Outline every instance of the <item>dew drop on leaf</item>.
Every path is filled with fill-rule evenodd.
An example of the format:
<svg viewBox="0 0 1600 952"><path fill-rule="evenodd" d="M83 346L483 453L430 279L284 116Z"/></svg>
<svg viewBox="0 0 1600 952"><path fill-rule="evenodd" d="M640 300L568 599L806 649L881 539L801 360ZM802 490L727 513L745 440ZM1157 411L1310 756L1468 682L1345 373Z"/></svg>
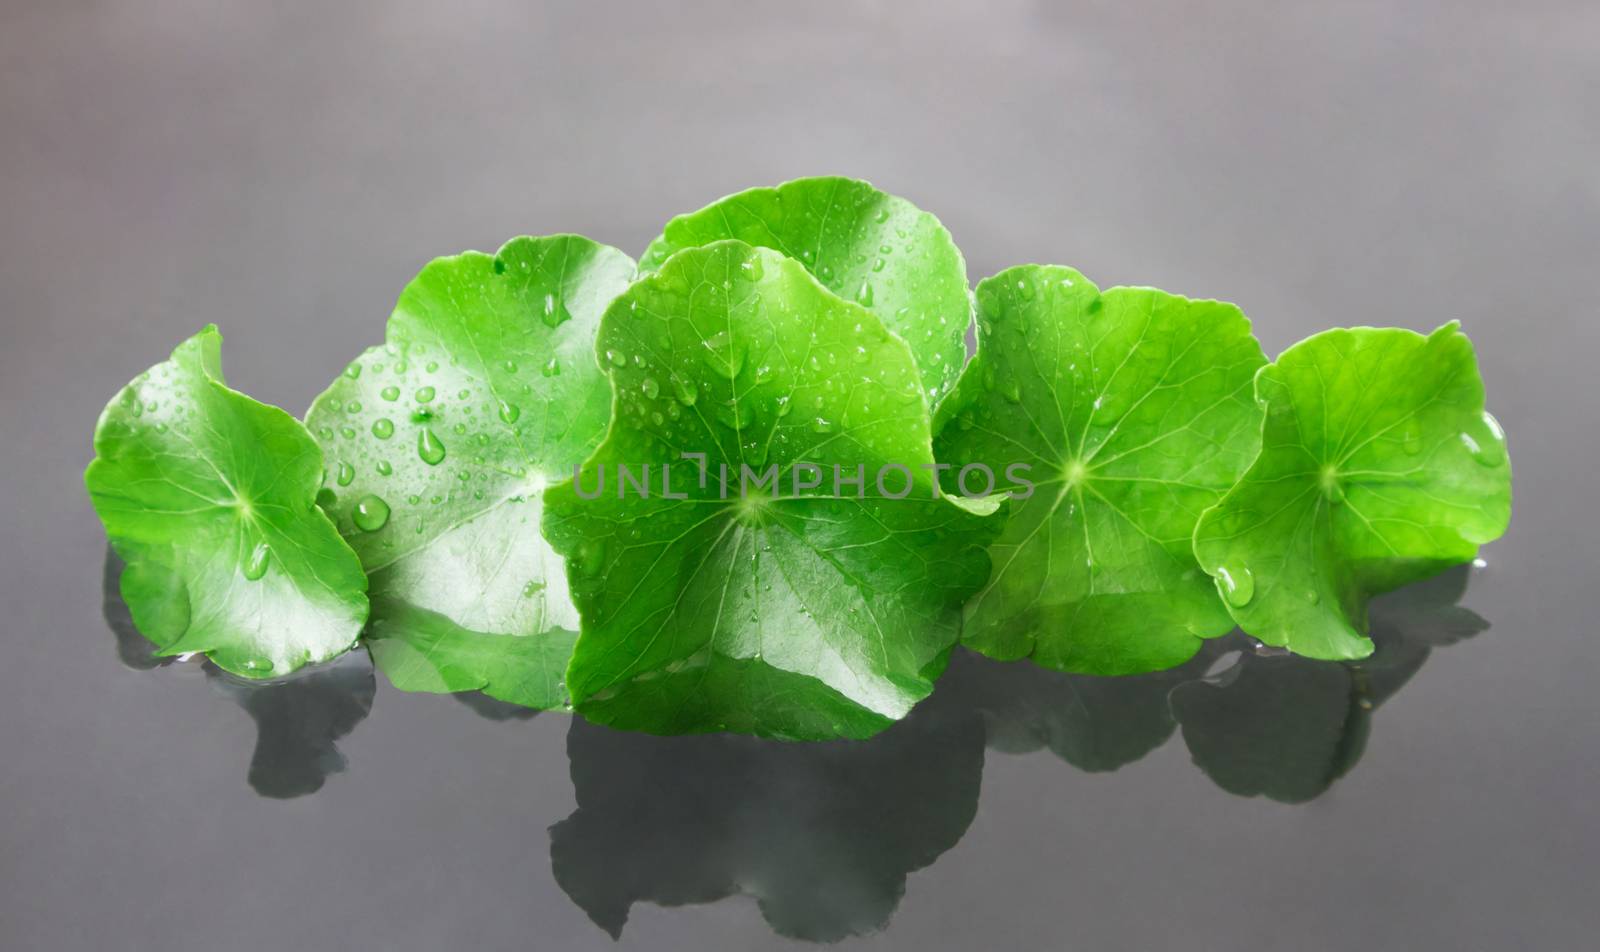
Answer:
<svg viewBox="0 0 1600 952"><path fill-rule="evenodd" d="M252 581L261 579L266 573L270 559L270 549L264 540L255 545L243 567L243 573L245 578Z"/></svg>
<svg viewBox="0 0 1600 952"><path fill-rule="evenodd" d="M368 494L356 502L352 514L352 522L363 532L376 532L388 522L390 509L386 502L377 496Z"/></svg>
<svg viewBox="0 0 1600 952"><path fill-rule="evenodd" d="M394 424L387 418L379 418L372 423L371 431L374 436L382 441L388 439L393 435L394 429Z"/></svg>
<svg viewBox="0 0 1600 952"><path fill-rule="evenodd" d="M444 460L446 453L445 446L438 438L429 427L423 427L419 433L417 446L419 458L429 465L436 465Z"/></svg>
<svg viewBox="0 0 1600 952"><path fill-rule="evenodd" d="M391 385L383 388L380 392L380 396L385 400L391 402L397 401L400 395L400 391L397 386Z"/></svg>
<svg viewBox="0 0 1600 952"><path fill-rule="evenodd" d="M571 315L565 307L563 302L556 294L546 294L544 298L541 317L544 324L549 327L554 328L571 319Z"/></svg>
<svg viewBox="0 0 1600 952"><path fill-rule="evenodd" d="M505 423L509 425L515 423L520 417L520 408L516 405L503 400L499 402L498 414L500 419Z"/></svg>
<svg viewBox="0 0 1600 952"><path fill-rule="evenodd" d="M337 465L336 477L336 481L339 486L347 486L353 481L355 474L354 468L349 462L342 461Z"/></svg>
<svg viewBox="0 0 1600 952"><path fill-rule="evenodd" d="M542 375L546 377L560 376L561 368L558 358L552 357L542 368Z"/></svg>
<svg viewBox="0 0 1600 952"><path fill-rule="evenodd" d="M1225 600L1234 607L1242 607L1248 604L1253 597L1255 590L1253 575L1249 569L1242 566L1219 568L1219 582Z"/></svg>
<svg viewBox="0 0 1600 952"><path fill-rule="evenodd" d="M431 402L435 396L435 389L431 386L424 386L415 391L414 396L416 402L425 404Z"/></svg>

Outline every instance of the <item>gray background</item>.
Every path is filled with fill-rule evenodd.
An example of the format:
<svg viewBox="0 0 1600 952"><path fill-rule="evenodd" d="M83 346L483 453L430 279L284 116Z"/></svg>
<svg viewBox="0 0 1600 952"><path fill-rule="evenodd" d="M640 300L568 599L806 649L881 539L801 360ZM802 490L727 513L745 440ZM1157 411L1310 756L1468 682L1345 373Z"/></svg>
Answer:
<svg viewBox="0 0 1600 952"><path fill-rule="evenodd" d="M1104 285L1136 282L1240 303L1270 352L1331 324L1466 325L1516 466L1516 517L1464 600L1493 628L1439 653L1375 718L1365 759L1328 794L1298 808L1225 794L1192 765L1180 740L1113 774L1083 774L1048 754L988 754L978 813L960 843L910 879L891 925L859 942L873 948L1593 949L1597 912L1596 555L1595 271L1600 265L1600 8L1591 3L785 3L247 3L6 0L0 4L0 869L0 945L8 949L612 948L552 879L547 828L572 812L564 716L491 721L452 699L398 694L379 679L372 715L339 744L350 764L313 797L263 800L244 781L256 729L193 665L142 673L121 666L100 608L104 537L79 483L97 410L121 385L207 321L222 326L231 383L299 413L353 354L377 340L396 293L428 258L526 233L580 232L637 254L668 217L745 186L833 171L866 178L939 214L967 256L973 280L1019 261L1070 262ZM784 946L748 897L679 907L634 906L621 946L688 949Z"/></svg>

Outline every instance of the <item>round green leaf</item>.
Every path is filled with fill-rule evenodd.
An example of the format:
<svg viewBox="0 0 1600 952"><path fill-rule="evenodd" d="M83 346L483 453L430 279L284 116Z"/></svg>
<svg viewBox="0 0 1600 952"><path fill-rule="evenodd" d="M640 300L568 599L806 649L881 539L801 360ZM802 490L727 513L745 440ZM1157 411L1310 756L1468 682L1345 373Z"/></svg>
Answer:
<svg viewBox="0 0 1600 952"><path fill-rule="evenodd" d="M1011 492L1004 530L992 547L993 575L967 606L963 643L1000 660L1027 657L1051 669L1094 674L1126 674L1172 667L1194 655L1203 639L1225 634L1233 625L1194 558L1189 542L1196 520L1242 472L1256 446L1259 412L1248 398L1252 375L1266 361L1244 315L1230 303L1191 300L1148 288L1113 288L1103 293L1072 268L1030 265L1009 269L979 284L980 350L940 411L937 455L953 483L966 465L986 464L999 478L999 489Z"/></svg>
<svg viewBox="0 0 1600 952"><path fill-rule="evenodd" d="M870 310L909 344L931 406L936 404L955 382L966 356L964 339L972 318L965 263L947 230L933 215L861 181L838 177L796 179L776 187L756 188L730 195L697 211L674 218L641 256L640 272L654 272L674 252L728 238L779 251L801 263L829 290Z"/></svg>
<svg viewBox="0 0 1600 952"><path fill-rule="evenodd" d="M314 502L324 466L318 447L295 418L226 387L220 364L220 334L210 325L174 350L171 358L135 378L103 411L94 438L96 457L84 474L88 491L117 554L126 564L120 588L136 626L165 656L203 652L222 669L250 678L274 677L341 654L353 646L367 617L366 580L357 559Z"/></svg>
<svg viewBox="0 0 1600 952"><path fill-rule="evenodd" d="M958 607L987 574L985 520L935 495L927 409L907 345L869 312L826 291L796 260L730 240L681 252L614 302L602 321L598 345L615 393L612 428L577 480L548 492L545 528L553 546L568 557L569 579L584 623L567 678L578 711L599 722L662 734L723 730L793 738L862 737L883 729L929 692L957 636ZM775 473L781 488L739 492L745 466L755 478ZM648 497L619 480L619 465L648 480ZM844 478L864 474L863 489L833 479L835 463ZM885 495L874 478L889 463L906 469L888 471ZM801 463L818 466L820 487L796 490L815 475Z"/></svg>
<svg viewBox="0 0 1600 952"><path fill-rule="evenodd" d="M565 704L562 677L578 627L561 562L538 531L546 486L565 477L598 443L609 417L609 389L592 353L595 330L605 305L631 281L635 267L626 254L577 236L512 239L494 256L473 252L433 261L405 288L388 323L387 342L364 353L315 401L306 420L328 457L325 501L371 577L373 619L368 638L376 663L400 689L443 692L480 689L497 698L542 709Z"/></svg>
<svg viewBox="0 0 1600 952"><path fill-rule="evenodd" d="M1470 342L1453 321L1425 337L1405 329L1333 329L1294 345L1256 377L1256 398L1266 411L1260 454L1238 483L1195 527L1194 550L1242 629L1261 640L1316 659L1357 659L1373 651L1366 631L1368 599L1474 557L1479 546L1502 534L1510 518L1511 474L1502 431L1484 408L1484 390Z"/></svg>

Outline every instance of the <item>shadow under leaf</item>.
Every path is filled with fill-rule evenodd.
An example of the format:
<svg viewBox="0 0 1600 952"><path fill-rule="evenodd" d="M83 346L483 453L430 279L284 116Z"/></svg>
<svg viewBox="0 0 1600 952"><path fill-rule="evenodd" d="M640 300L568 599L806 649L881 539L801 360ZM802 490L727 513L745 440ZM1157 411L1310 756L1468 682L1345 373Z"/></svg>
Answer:
<svg viewBox="0 0 1600 952"><path fill-rule="evenodd" d="M1372 656L1360 662L1321 662L1272 650L1258 652L1245 642L1234 664L1215 677L1181 684L1171 694L1172 709L1195 764L1223 790L1245 797L1261 796L1285 803L1302 803L1320 796L1353 767L1364 752L1373 712L1419 670L1433 648L1464 639L1489 628L1487 621L1456 603L1465 592L1471 569L1463 565L1376 600L1371 606L1371 635L1376 647Z"/></svg>
<svg viewBox="0 0 1600 952"><path fill-rule="evenodd" d="M319 791L328 775L343 771L347 762L335 743L369 715L376 688L373 665L366 651L357 649L325 664L304 668L282 679L254 681L234 677L206 662L205 671L209 684L244 710L256 724L258 734L247 777L250 786L263 797L287 799ZM121 560L108 548L103 576L103 611L116 640L118 657L126 667L146 671L170 664L178 659L155 655L155 646L139 633L120 594Z"/></svg>
<svg viewBox="0 0 1600 952"><path fill-rule="evenodd" d="M903 720L870 740L794 743L723 734L667 737L625 733L574 719L568 737L568 753L578 809L551 829L551 860L558 883L597 925L619 938L633 902L647 901L666 906L712 902L738 893L755 898L766 921L781 935L812 941L834 941L886 926L904 891L907 874L930 864L962 837L976 812L984 754L984 724L942 689Z"/></svg>

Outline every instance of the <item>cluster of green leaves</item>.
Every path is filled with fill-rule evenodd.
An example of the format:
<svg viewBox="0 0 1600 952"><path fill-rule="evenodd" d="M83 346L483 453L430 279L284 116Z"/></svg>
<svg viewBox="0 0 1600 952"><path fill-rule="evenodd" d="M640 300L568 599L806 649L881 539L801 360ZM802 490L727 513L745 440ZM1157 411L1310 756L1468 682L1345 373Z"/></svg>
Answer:
<svg viewBox="0 0 1600 952"><path fill-rule="evenodd" d="M1452 323L1426 337L1401 329L1343 328L1302 340L1269 365L1238 307L1141 288L1098 289L1076 270L1039 264L1008 269L969 290L963 258L937 218L859 181L821 177L735 194L670 222L637 265L622 252L573 235L514 239L493 255L472 252L431 262L400 296L381 344L358 356L298 421L225 386L215 328L206 329L113 398L100 421L86 485L126 569L121 585L136 625L165 655L204 651L224 670L272 678L365 643L389 680L407 691L475 691L535 709L572 707L596 722L656 733L729 731L787 738L868 737L900 719L930 692L958 640L985 654L1081 674L1127 674L1172 668L1233 627L1315 659L1364 658L1369 598L1470 558L1509 521L1510 473L1500 429L1488 415L1471 345ZM711 474L798 470L865 472L864 487L728 494ZM998 477L981 503L966 498L976 463ZM656 492L617 492L622 467L646 473ZM886 466L904 474L904 494L873 485ZM978 354L965 360L974 315Z"/></svg>

